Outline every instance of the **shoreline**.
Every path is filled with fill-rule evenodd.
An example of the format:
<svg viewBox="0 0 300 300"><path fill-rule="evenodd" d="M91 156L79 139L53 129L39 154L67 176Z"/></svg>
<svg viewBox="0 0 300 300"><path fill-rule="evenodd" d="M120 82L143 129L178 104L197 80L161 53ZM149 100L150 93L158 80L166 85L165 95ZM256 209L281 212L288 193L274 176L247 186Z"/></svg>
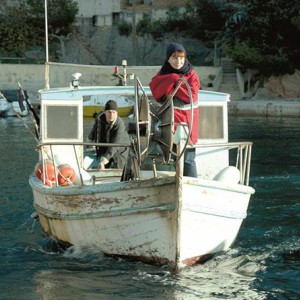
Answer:
<svg viewBox="0 0 300 300"><path fill-rule="evenodd" d="M250 116L273 117L281 117L296 118L300 118L300 98L285 99L279 98L274 99L250 100L233 100L228 103L228 115L235 116Z"/></svg>

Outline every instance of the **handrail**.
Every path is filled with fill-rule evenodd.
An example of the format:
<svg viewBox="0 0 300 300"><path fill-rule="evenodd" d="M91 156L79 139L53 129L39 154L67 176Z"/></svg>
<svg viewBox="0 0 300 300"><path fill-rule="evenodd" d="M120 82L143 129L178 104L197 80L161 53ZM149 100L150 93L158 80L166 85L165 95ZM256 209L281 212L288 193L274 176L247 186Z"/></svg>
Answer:
<svg viewBox="0 0 300 300"><path fill-rule="evenodd" d="M85 146L94 147L92 146L101 147L129 147L132 145L127 143L122 144L112 143L105 143L87 142L75 142L71 141L73 142L46 142L40 143L35 147L40 148L43 146L51 146L55 145L60 146L65 146L69 145L74 146L72 145L81 146Z"/></svg>
<svg viewBox="0 0 300 300"><path fill-rule="evenodd" d="M191 147L197 148L216 147L225 147L230 149L231 148L235 148L240 146L241 145L251 145L254 143L246 141L244 142L236 142L218 143L214 143L200 144L196 144Z"/></svg>
<svg viewBox="0 0 300 300"><path fill-rule="evenodd" d="M196 144L192 146L188 146L189 149L190 147L197 148L213 148L213 151L220 151L237 149L236 159L235 163L235 167L239 169L240 173L240 184L249 185L250 171L251 166L252 142L230 142L228 143L220 143L200 144ZM41 143L36 147L40 149L44 146L50 146L50 150L53 161L55 156L53 155L52 146L60 146L64 145L69 146L73 146L77 164L78 170L80 170L79 163L75 146L86 146L91 147L95 146L110 147L130 147L131 145L126 143L122 144L104 143L79 142L78 142L44 142L46 143ZM81 181L82 186L83 182L81 174L80 173Z"/></svg>
<svg viewBox="0 0 300 300"><path fill-rule="evenodd" d="M132 145L127 143L122 144L110 143L106 143L86 142L43 142L45 143L40 143L35 147L39 150L46 146L50 146L50 154L42 150L42 160L44 164L45 157L44 159L44 154L47 156L46 159L50 159L54 162L55 160L52 146L71 146L73 147L77 165L76 167L79 173L81 185L82 187L84 184L82 174L81 174L79 161L77 153L75 146L100 147L129 147ZM59 171L54 163L54 171L56 175L57 173L58 175ZM55 186L58 186L57 180L55 180ZM45 166L43 166L43 171L45 170ZM45 176L45 174L42 175Z"/></svg>
<svg viewBox="0 0 300 300"><path fill-rule="evenodd" d="M201 144L197 144L192 147L199 148L220 148L216 151L222 151L225 149L224 148L229 150L236 149L237 149L236 164L236 168L238 168L240 172L240 184L244 184L248 186L249 184L251 161L252 147L253 143L251 142L228 142L230 143Z"/></svg>

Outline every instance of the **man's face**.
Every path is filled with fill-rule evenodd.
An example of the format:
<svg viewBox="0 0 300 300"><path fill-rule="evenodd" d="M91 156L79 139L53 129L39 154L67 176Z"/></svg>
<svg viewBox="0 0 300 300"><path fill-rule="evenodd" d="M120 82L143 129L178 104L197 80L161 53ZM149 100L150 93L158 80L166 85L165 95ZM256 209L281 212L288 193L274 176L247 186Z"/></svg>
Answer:
<svg viewBox="0 0 300 300"><path fill-rule="evenodd" d="M109 123L113 123L116 119L118 115L118 112L114 110L107 110L105 111L106 121Z"/></svg>

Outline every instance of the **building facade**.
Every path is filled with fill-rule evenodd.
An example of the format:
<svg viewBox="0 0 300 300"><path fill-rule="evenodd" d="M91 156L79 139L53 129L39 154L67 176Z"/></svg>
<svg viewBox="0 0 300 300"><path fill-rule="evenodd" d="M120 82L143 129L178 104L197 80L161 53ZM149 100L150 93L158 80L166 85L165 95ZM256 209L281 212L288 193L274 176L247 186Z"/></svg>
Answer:
<svg viewBox="0 0 300 300"><path fill-rule="evenodd" d="M78 13L76 17L77 25L82 25L105 26L111 26L114 22L114 18L119 15L121 10L120 5L120 0L109 0L111 1L103 0L88 0L90 1L82 0L75 0L78 4L78 9L79 7Z"/></svg>
<svg viewBox="0 0 300 300"><path fill-rule="evenodd" d="M144 16L146 14L150 16L152 20L165 19L167 12L170 8L177 8L180 12L184 11L187 0L109 0L111 1L103 0L75 0L78 4L79 11L76 18L78 26L79 25L108 26L116 24L120 21L132 22L133 13L135 17L136 22L140 21Z"/></svg>

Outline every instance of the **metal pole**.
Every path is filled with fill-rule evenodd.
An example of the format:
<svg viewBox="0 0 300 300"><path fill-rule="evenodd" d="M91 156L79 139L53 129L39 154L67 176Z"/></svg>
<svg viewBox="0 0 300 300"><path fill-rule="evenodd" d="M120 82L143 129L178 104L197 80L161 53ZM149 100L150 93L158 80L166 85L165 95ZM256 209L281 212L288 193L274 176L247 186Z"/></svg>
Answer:
<svg viewBox="0 0 300 300"><path fill-rule="evenodd" d="M48 12L47 5L47 0L45 0L45 35L46 52L46 56L45 73L45 88L48 89L49 89L49 55L48 38L48 15L47 10Z"/></svg>
<svg viewBox="0 0 300 300"><path fill-rule="evenodd" d="M47 0L45 0L45 32L46 48L46 63L50 62L49 61L48 50L48 21L47 6Z"/></svg>
<svg viewBox="0 0 300 300"><path fill-rule="evenodd" d="M137 65L137 43L136 26L136 0L132 0L132 45L133 61L132 65Z"/></svg>
<svg viewBox="0 0 300 300"><path fill-rule="evenodd" d="M217 67L217 41L214 41L214 67Z"/></svg>
<svg viewBox="0 0 300 300"><path fill-rule="evenodd" d="M250 92L251 84L250 79L251 81L250 69L247 69L248 77L248 93L247 97L248 95L248 99L250 99Z"/></svg>

